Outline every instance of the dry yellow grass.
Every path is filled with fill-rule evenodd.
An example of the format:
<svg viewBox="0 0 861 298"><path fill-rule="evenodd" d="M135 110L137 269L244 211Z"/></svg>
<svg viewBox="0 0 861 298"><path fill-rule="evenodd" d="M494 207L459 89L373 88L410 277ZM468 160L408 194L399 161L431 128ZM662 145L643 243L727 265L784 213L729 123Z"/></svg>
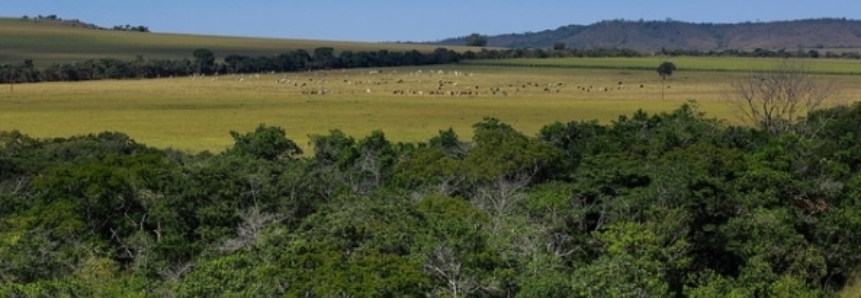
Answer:
<svg viewBox="0 0 861 298"><path fill-rule="evenodd" d="M60 137L105 131L118 131L126 133L139 142L158 147L170 147L193 151L206 150L220 151L232 144L228 131L248 132L261 123L283 127L290 138L307 147L309 134L323 134L332 129L340 129L359 139L375 129L382 129L390 140L410 142L426 141L440 130L452 127L463 138L471 137L471 125L486 117L495 117L528 134L536 134L541 127L554 121L593 119L608 121L641 108L651 113L671 110L693 98L707 114L734 123L739 123L722 99L731 74L702 72L677 74L667 80L662 101L660 78L651 71L591 70L489 67L449 65L379 69L380 73L371 74L369 69L291 73L230 75L139 80L25 84L15 85L12 93L7 86L0 87L0 130L16 129L35 137ZM845 95L854 96L861 94L856 77L835 76L826 78L840 85Z"/></svg>

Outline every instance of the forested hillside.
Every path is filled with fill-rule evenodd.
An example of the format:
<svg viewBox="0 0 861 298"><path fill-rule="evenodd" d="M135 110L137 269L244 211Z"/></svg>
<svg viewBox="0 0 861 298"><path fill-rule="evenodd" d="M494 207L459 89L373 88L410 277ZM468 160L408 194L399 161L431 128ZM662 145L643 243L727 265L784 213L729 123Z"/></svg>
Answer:
<svg viewBox="0 0 861 298"><path fill-rule="evenodd" d="M752 50L756 49L777 50L815 49L830 48L861 48L861 21L841 19L809 19L805 20L766 22L752 22L729 24L701 23L691 23L671 20L661 21L636 21L620 20L604 21L589 25L573 25L563 26L556 29L537 32L505 34L487 37L487 45L495 47L532 48L550 48L556 43L562 43L571 48L620 48L654 52L662 49L675 50L721 51L726 50ZM465 37L444 40L438 43L450 45L465 45Z"/></svg>
<svg viewBox="0 0 861 298"><path fill-rule="evenodd" d="M640 111L603 125L593 121L547 124L537 136L524 135L501 120L489 118L475 124L472 140L461 139L450 129L421 144L391 143L381 130L357 138L337 131L312 137L313 152L302 152L283 128L261 125L253 132L230 132L236 144L222 153L191 153L147 147L118 132L53 139L34 139L16 131L0 133L0 297L700 297L820 297L840 290L861 259L861 151L861 104L816 112L807 120L780 133L727 125L701 114L693 102L668 113L650 115Z"/></svg>

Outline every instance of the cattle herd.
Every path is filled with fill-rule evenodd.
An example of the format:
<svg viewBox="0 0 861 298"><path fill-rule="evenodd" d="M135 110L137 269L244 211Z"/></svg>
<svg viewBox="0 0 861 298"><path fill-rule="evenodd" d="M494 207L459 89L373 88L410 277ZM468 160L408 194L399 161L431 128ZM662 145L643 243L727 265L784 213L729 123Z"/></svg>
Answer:
<svg viewBox="0 0 861 298"><path fill-rule="evenodd" d="M314 96L337 95L409 96L424 97L490 97L529 96L541 94L545 96L552 95L565 96L573 93L610 92L627 92L648 89L645 83L617 81L609 82L579 82L547 81L547 78L559 79L559 76L506 76L504 81L498 76L488 75L486 79L480 74L455 70L423 70L419 69L408 71L393 69L379 70L344 69L283 73L226 74L204 75L194 75L189 78L193 80L218 84L236 84L250 88L274 88L287 94Z"/></svg>

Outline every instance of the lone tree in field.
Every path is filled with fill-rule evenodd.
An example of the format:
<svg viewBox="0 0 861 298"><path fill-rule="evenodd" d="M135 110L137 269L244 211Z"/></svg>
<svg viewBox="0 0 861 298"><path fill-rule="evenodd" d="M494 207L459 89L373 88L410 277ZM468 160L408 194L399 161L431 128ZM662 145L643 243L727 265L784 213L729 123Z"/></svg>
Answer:
<svg viewBox="0 0 861 298"><path fill-rule="evenodd" d="M667 77L672 75L673 73L676 69L676 67L672 62L664 61L659 65L657 69L657 73L661 76L662 80L662 84L661 88L662 92L662 102L664 98L664 90L665 88L664 83Z"/></svg>
<svg viewBox="0 0 861 298"><path fill-rule="evenodd" d="M826 100L836 95L836 91L833 85L815 80L811 75L809 65L800 60L784 59L776 63L770 68L764 71L752 72L732 82L726 100L738 110L738 116L743 120L771 133L779 133L791 131L795 125L807 121L807 116L810 112L819 108L824 104Z"/></svg>
<svg viewBox="0 0 861 298"><path fill-rule="evenodd" d="M477 33L473 33L471 34L465 38L465 45L468 46L479 47L483 47L487 46L487 38Z"/></svg>

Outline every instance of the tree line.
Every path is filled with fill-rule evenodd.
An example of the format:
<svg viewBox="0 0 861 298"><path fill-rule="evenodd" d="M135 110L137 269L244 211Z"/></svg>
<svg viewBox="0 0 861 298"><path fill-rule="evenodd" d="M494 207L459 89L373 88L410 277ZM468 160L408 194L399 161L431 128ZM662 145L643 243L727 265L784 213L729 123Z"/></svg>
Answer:
<svg viewBox="0 0 861 298"><path fill-rule="evenodd" d="M521 58L554 58L575 57L579 58L598 57L635 57L664 56L675 57L679 56L700 57L740 57L763 58L806 58L853 59L861 59L861 53L849 51L832 52L827 50L823 53L816 49L804 50L788 50L784 49L774 50L763 49L743 50L734 49L717 51L707 51L675 49L664 49L654 52L643 52L625 48L604 47L586 48L571 48L562 42L556 42L551 48L518 48L504 49L482 48L476 52L468 51L464 53L464 59L498 59Z"/></svg>
<svg viewBox="0 0 861 298"><path fill-rule="evenodd" d="M127 24L125 25L116 25L111 28L111 30L116 31L138 32L146 33L150 31L148 27L143 25L134 26Z"/></svg>
<svg viewBox="0 0 861 298"><path fill-rule="evenodd" d="M806 58L853 59L861 59L861 53L849 51L841 51L837 52L827 51L823 53L816 49L802 50L804 49L790 50L784 49L772 50L758 48L748 51L734 49L730 50L714 51L680 50L682 49L671 50L663 49L656 54L671 56L708 56L731 57L748 57L771 58Z"/></svg>
<svg viewBox="0 0 861 298"><path fill-rule="evenodd" d="M78 81L108 79L125 79L182 76L197 74L254 73L275 71L280 72L367 67L413 66L457 63L463 56L456 52L443 48L438 48L426 54L415 50L402 52L385 50L371 51L343 51L336 55L332 47L319 47L310 52L303 50L292 50L276 56L261 56L255 57L236 54L225 55L222 62L217 62L215 54L209 49L197 49L192 53L193 59L186 58L181 60L159 59L145 59L139 55L134 60L124 60L111 58L93 59L72 63L57 63L44 67L37 67L32 59L18 64L9 64L0 66L0 83L28 83L58 81Z"/></svg>
<svg viewBox="0 0 861 298"><path fill-rule="evenodd" d="M220 63L212 51L204 48L195 50L192 57L178 60L164 59L147 59L139 55L133 60L125 60L112 58L92 59L71 63L57 63L39 68L29 59L17 64L0 65L0 83L25 83L59 81L82 81L86 80L152 78L201 74L251 73L354 68L431 65L457 63L462 60L485 59L542 58L583 57L638 57L654 55L671 56L708 56L810 58L820 58L820 53L814 50L806 51L774 51L759 49L751 51L728 50L719 52L707 52L676 50L663 50L658 53L644 53L622 48L594 48L588 49L566 48L561 43L550 49L529 49L525 48L509 49L484 48L474 51L457 52L444 48L438 48L431 52L425 53L414 50L401 52L385 50L371 51L341 51L337 55L333 47L319 47L310 52L302 49L289 51L275 56L253 56L237 54L224 55ZM824 57L831 58L860 59L861 54L850 52L835 53L827 52Z"/></svg>
<svg viewBox="0 0 861 298"><path fill-rule="evenodd" d="M116 25L110 28L110 29L96 25L92 23L86 23L76 19L64 19L59 17L55 14L45 16L38 15L32 18L26 15L22 16L22 20L45 21L54 22L66 24L75 27L80 27L98 30L111 30L116 31L139 32L150 32L149 27L142 25L133 26L128 24L124 25Z"/></svg>
<svg viewBox="0 0 861 298"><path fill-rule="evenodd" d="M638 111L605 124L594 121L553 122L543 127L537 135L527 135L498 119L487 118L473 125L472 139L462 139L450 128L420 144L391 142L382 130L357 138L336 130L311 137L311 152L304 152L282 128L262 124L251 132L229 132L235 143L223 152L189 152L148 147L119 132L40 139L15 131L0 132L0 290L2 297L428 297L827 297L842 289L861 260L861 137L861 104L817 110L774 131L764 124L753 127L732 126L703 114L692 101L675 110L654 114Z"/></svg>

